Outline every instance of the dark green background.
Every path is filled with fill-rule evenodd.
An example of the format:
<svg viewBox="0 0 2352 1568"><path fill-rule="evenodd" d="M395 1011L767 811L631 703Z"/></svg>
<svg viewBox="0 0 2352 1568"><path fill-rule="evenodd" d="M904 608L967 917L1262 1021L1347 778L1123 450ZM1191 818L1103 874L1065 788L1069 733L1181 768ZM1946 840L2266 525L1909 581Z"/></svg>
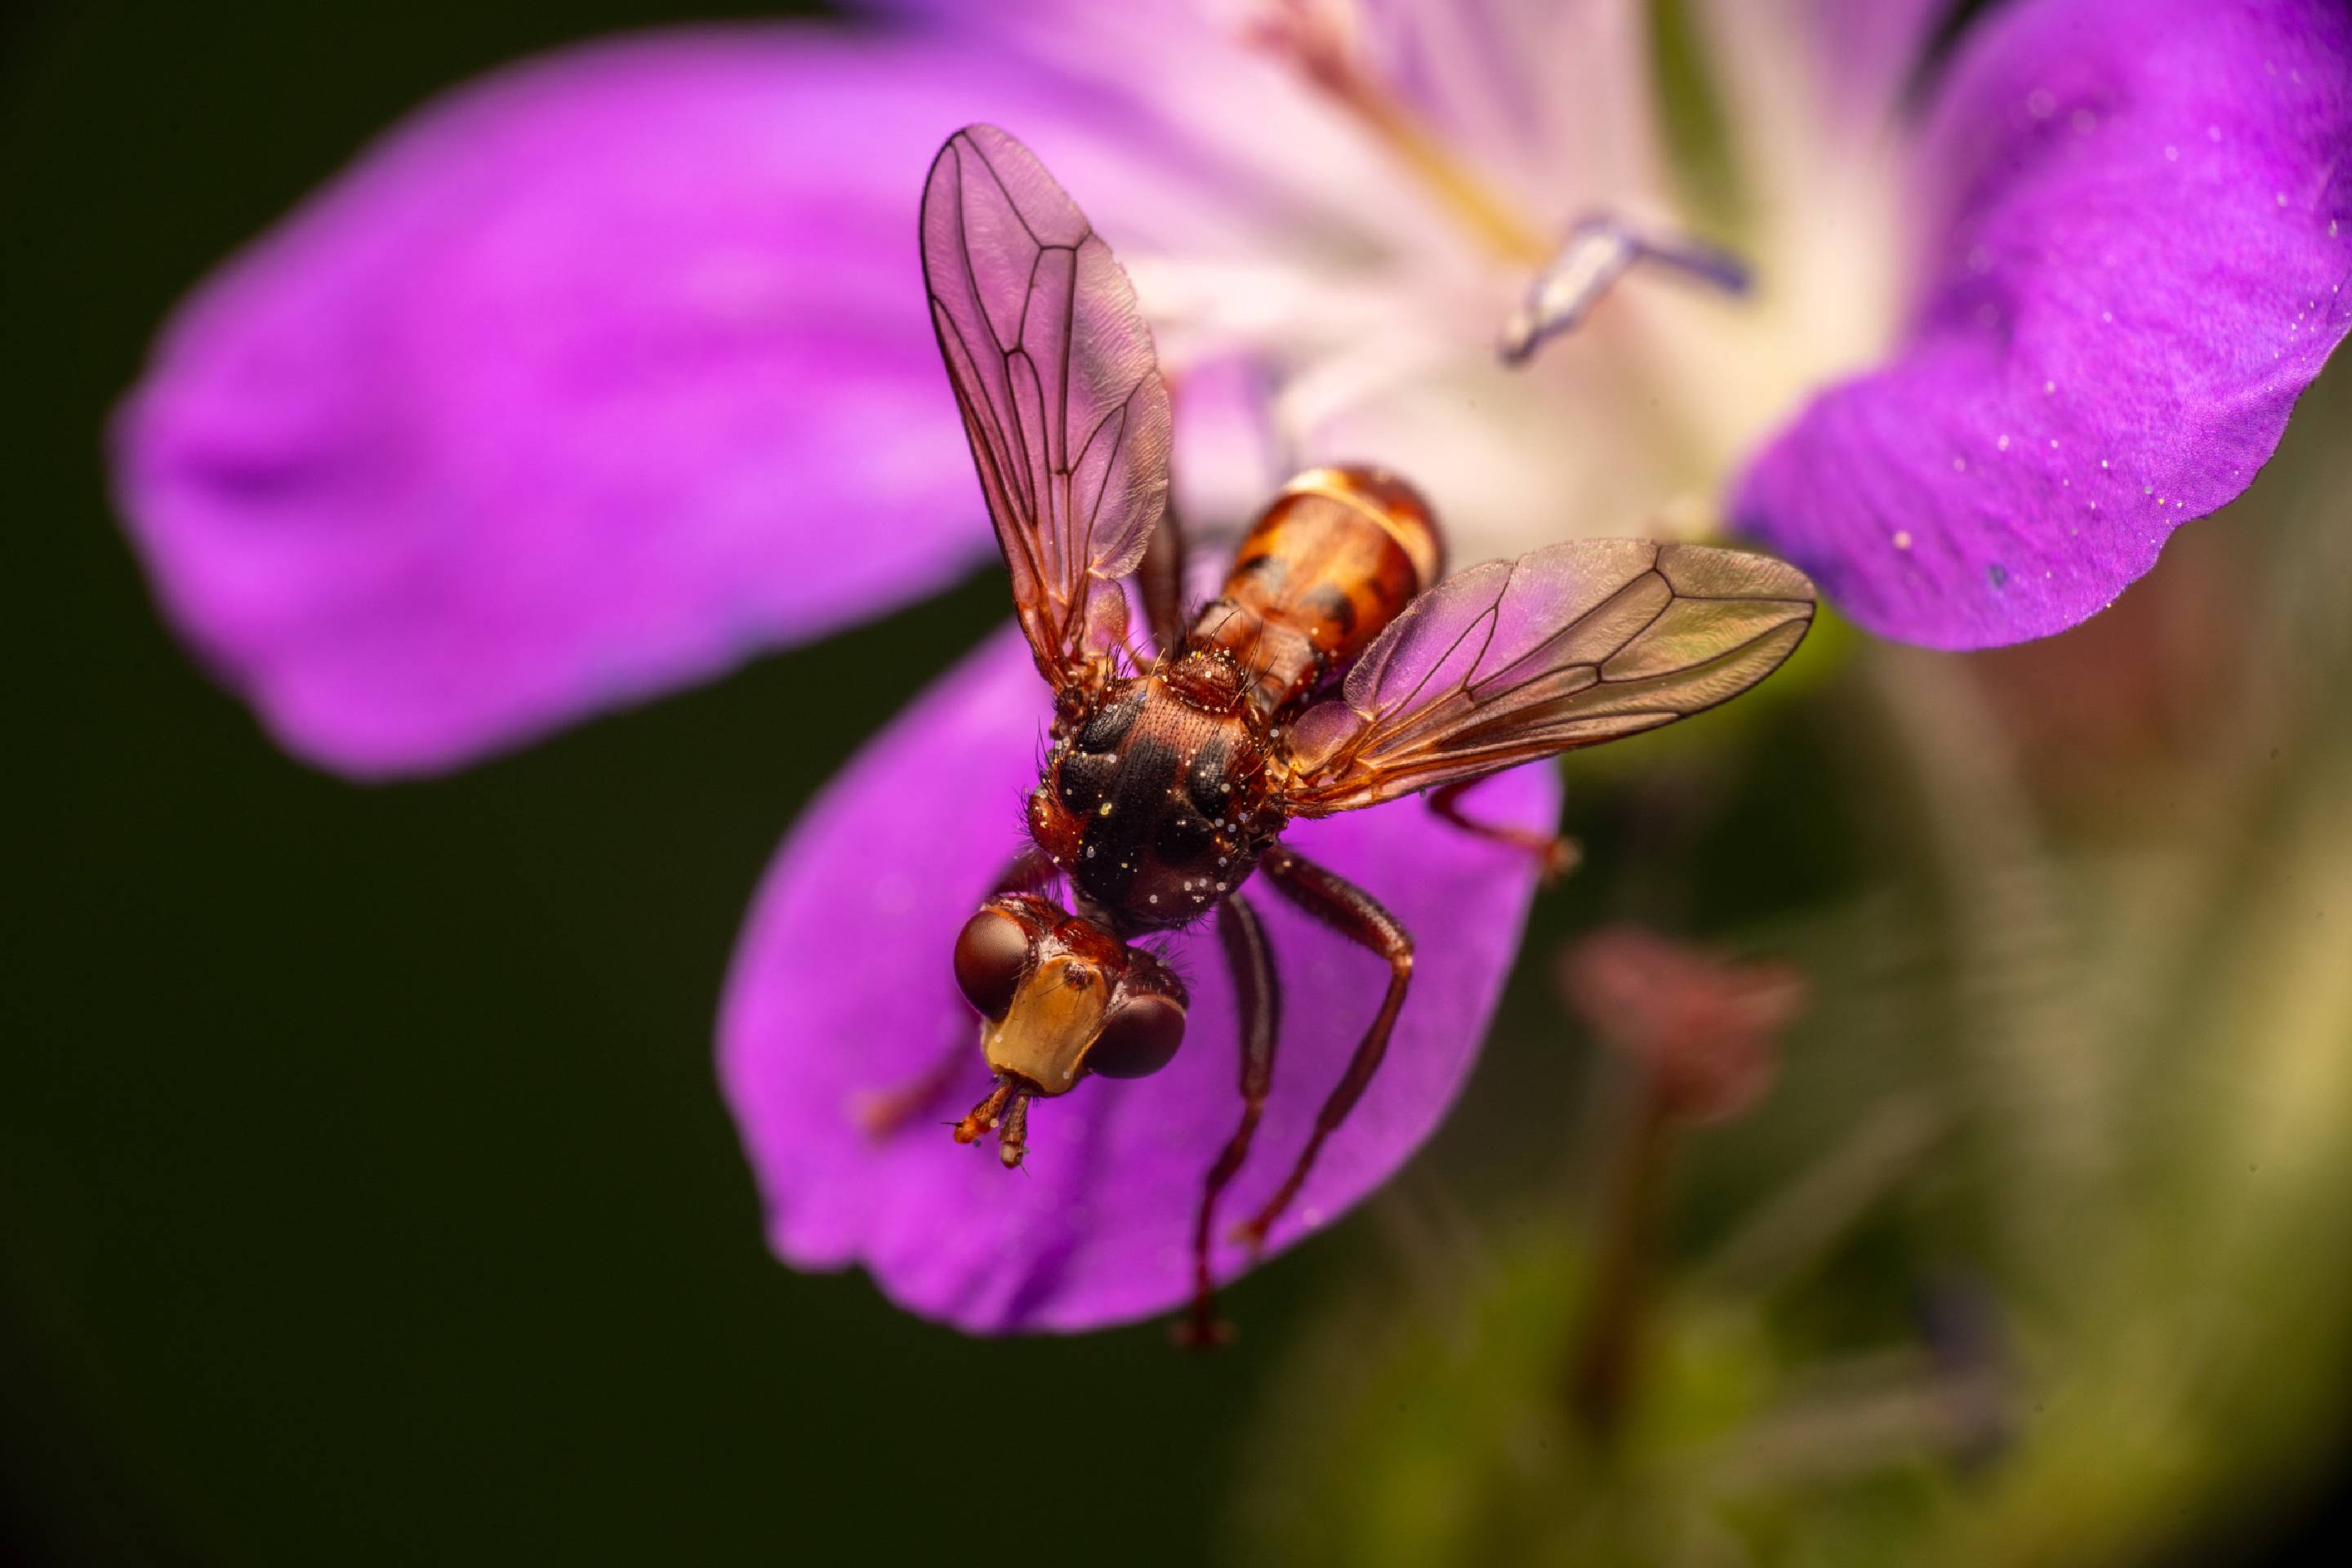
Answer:
<svg viewBox="0 0 2352 1568"><path fill-rule="evenodd" d="M188 661L157 621L105 499L100 424L177 296L386 125L439 88L541 47L665 16L660 5L581 1L273 4L74 4L6 20L0 236L5 253L9 728L7 1005L0 1066L0 1554L229 1562L762 1560L814 1550L1193 1562L1208 1550L1237 1420L1314 1268L1273 1271L1234 1297L1250 1331L1236 1353L1206 1361L1172 1354L1156 1326L1079 1340L975 1343L888 1310L862 1277L798 1278L773 1263L709 1065L709 1019L738 920L763 863L801 803L870 728L1000 615L994 584L442 783L357 788L293 764Z"/></svg>

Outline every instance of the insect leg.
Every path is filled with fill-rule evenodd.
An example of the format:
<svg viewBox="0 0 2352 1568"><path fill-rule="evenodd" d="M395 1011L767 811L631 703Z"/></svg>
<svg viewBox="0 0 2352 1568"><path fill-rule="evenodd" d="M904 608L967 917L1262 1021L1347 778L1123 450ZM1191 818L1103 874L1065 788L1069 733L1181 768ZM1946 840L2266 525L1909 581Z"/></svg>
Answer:
<svg viewBox="0 0 2352 1568"><path fill-rule="evenodd" d="M1430 811L1465 833L1520 848L1537 858L1542 881L1549 885L1573 870L1580 859L1580 850L1574 841L1557 834L1544 834L1509 826L1481 821L1464 813L1459 805L1460 796L1481 779L1455 781L1433 790L1425 796Z"/></svg>
<svg viewBox="0 0 2352 1568"><path fill-rule="evenodd" d="M1244 1105L1240 1123L1207 1173L1196 1217L1193 1238L1195 1289L1191 1311L1175 1331L1180 1342L1190 1346L1212 1346L1230 1339L1230 1328L1215 1316L1210 1255L1215 1209L1223 1191L1245 1161L1270 1089L1282 1007L1279 980L1262 919L1237 893L1218 905L1218 932L1234 983L1240 1029L1239 1089Z"/></svg>
<svg viewBox="0 0 2352 1568"><path fill-rule="evenodd" d="M1183 605L1187 563L1185 533L1171 500L1151 536L1137 572L1137 580L1159 658L1171 658L1182 644L1185 633Z"/></svg>
<svg viewBox="0 0 2352 1568"><path fill-rule="evenodd" d="M1260 868L1280 892L1305 911L1387 960L1391 973L1378 1013L1355 1051L1343 1076L1323 1105L1305 1149L1276 1195L1237 1234L1254 1251L1261 1247L1271 1226L1296 1197L1328 1135L1345 1121L1381 1064L1405 997L1412 969L1413 940L1396 919L1372 897L1339 876L1277 845L1262 859Z"/></svg>
<svg viewBox="0 0 2352 1568"><path fill-rule="evenodd" d="M991 890L991 897L1010 893L1041 893L1062 873L1044 850L1033 844L1024 847L1008 864Z"/></svg>

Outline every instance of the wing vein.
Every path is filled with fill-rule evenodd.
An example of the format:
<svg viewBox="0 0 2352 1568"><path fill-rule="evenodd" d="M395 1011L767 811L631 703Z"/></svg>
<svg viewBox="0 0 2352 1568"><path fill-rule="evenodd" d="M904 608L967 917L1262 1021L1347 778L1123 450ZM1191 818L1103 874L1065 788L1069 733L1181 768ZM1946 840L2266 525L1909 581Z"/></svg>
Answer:
<svg viewBox="0 0 2352 1568"><path fill-rule="evenodd" d="M1286 804L1307 816L1355 809L1442 783L1474 778L1517 763L1652 729L1726 702L1776 669L1809 629L1813 605L1801 574L1768 558L1703 547L1629 541L1584 541L1554 546L1513 562L1496 583L1493 567L1473 569L1418 599L1365 652L1342 697L1323 701L1300 718ZM1753 584L1761 593L1685 594L1675 579L1713 587Z"/></svg>

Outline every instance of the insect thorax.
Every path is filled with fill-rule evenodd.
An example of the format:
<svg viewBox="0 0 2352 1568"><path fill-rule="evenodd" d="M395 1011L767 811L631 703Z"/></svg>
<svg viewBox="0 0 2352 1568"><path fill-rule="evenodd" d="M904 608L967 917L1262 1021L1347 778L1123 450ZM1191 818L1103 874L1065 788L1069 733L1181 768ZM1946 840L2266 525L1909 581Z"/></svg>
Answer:
<svg viewBox="0 0 2352 1568"><path fill-rule="evenodd" d="M1247 877L1280 826L1265 807L1265 753L1240 714L1207 712L1175 698L1155 676L1119 681L1063 729L1030 798L1027 815L1032 835L1083 897L1129 931L1177 927L1204 912Z"/></svg>

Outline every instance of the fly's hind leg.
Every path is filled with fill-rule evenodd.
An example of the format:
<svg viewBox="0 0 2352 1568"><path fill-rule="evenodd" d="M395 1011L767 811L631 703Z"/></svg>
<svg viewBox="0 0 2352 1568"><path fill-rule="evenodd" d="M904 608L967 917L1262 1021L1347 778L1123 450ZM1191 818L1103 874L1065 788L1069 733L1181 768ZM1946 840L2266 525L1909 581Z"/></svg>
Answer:
<svg viewBox="0 0 2352 1568"><path fill-rule="evenodd" d="M1270 1089L1280 1020L1281 1000L1278 978L1262 920L1237 893L1218 905L1218 933L1234 982L1240 1028L1239 1090L1244 1106L1239 1124L1205 1176L1193 1234L1194 1295L1189 1313L1174 1328L1178 1343L1196 1347L1214 1346L1231 1339L1231 1329L1215 1315L1211 1258L1215 1210L1221 1195L1246 1158Z"/></svg>
<svg viewBox="0 0 2352 1568"><path fill-rule="evenodd" d="M1430 810L1451 825L1469 834L1518 848L1535 858L1542 881L1549 886L1572 871L1580 861L1581 852L1575 841L1557 834L1546 834L1507 825L1484 822L1465 814L1459 804L1462 794L1481 780L1468 780L1444 784L1430 792L1426 798Z"/></svg>
<svg viewBox="0 0 2352 1568"><path fill-rule="evenodd" d="M1412 969L1413 943L1409 932L1377 900L1345 879L1278 846L1267 853L1260 868L1278 890L1300 909L1385 959L1391 970L1387 989L1371 1025L1357 1047L1341 1079L1323 1105L1305 1149L1276 1195L1236 1233L1254 1253L1262 1248L1271 1227L1298 1194L1325 1142L1350 1113L1381 1062L1406 995Z"/></svg>

